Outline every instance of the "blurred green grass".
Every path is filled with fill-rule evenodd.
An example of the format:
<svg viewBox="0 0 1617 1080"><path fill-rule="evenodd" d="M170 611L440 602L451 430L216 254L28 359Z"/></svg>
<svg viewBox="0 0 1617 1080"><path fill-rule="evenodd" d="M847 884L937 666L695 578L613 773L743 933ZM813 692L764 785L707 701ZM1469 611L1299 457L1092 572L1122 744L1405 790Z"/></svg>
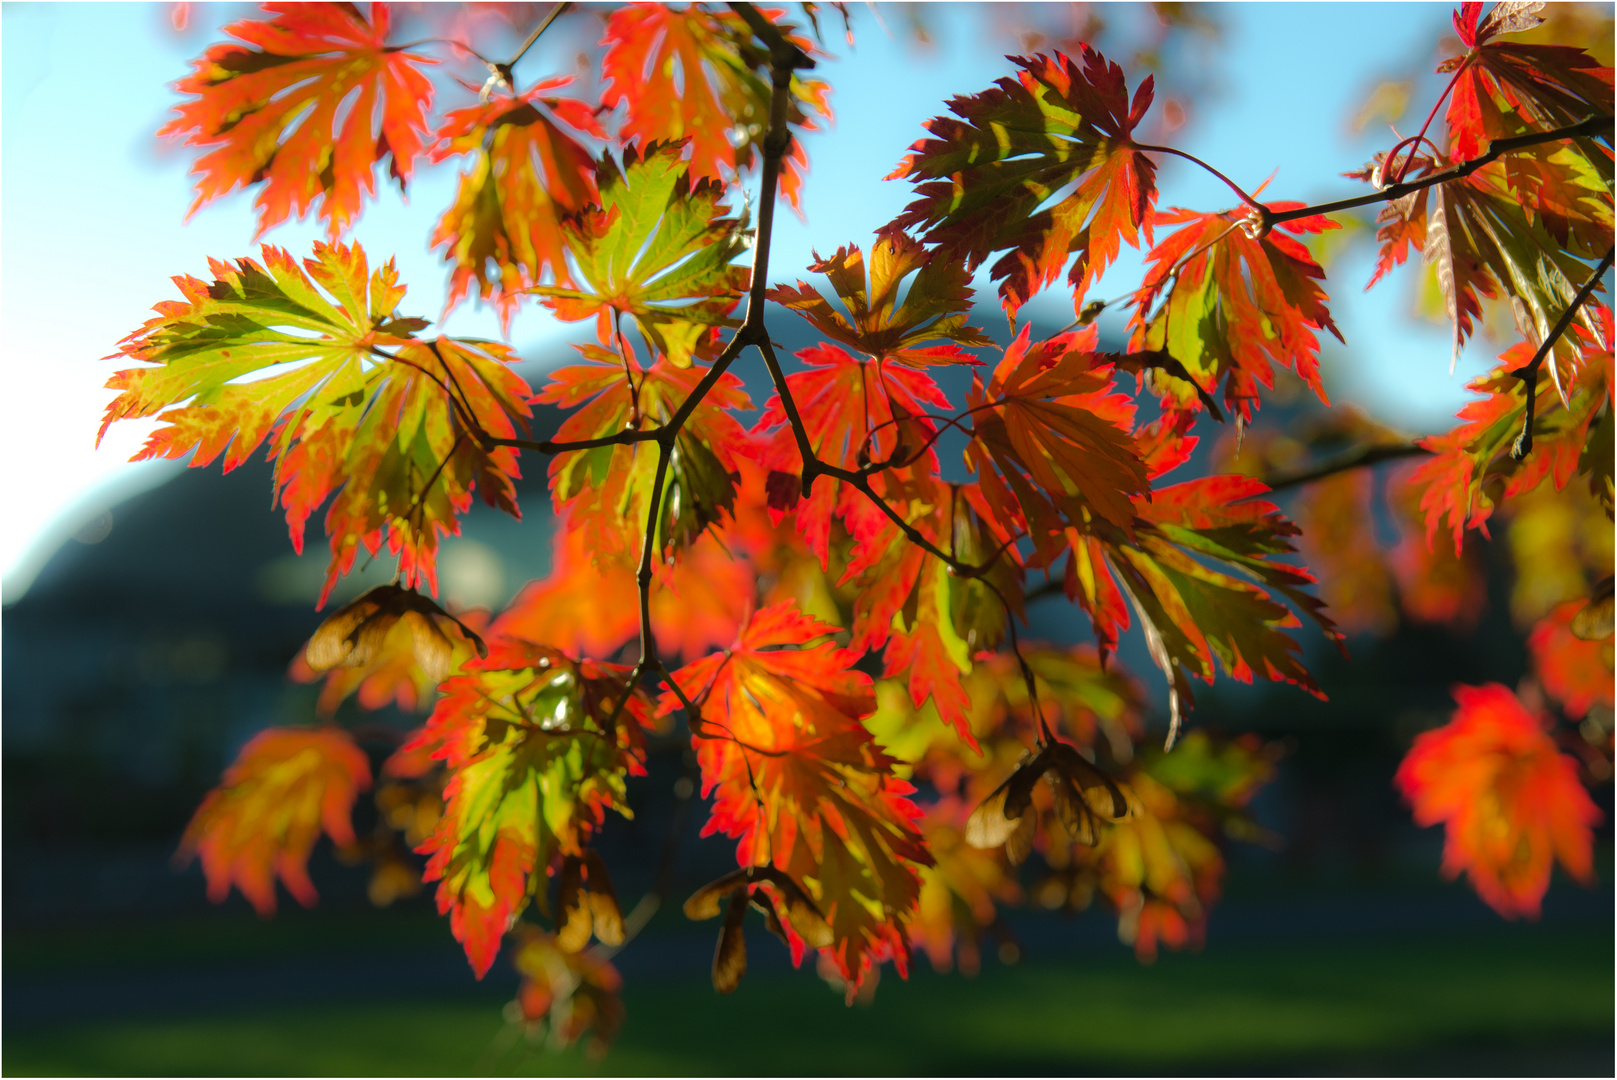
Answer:
<svg viewBox="0 0 1617 1080"><path fill-rule="evenodd" d="M989 968L975 981L918 971L906 984L888 974L870 1007L850 1009L811 973L750 975L736 995L722 999L694 979L631 978L626 989L627 1026L604 1061L530 1045L517 1029L502 1026L498 996L280 1007L198 1017L111 1022L86 1021L6 1032L1 1065L7 1075L375 1075L1114 1074L1159 1073L1611 1075L1613 1063L1613 938L1610 928L1575 933L1538 927L1503 927L1490 931L1325 945L1216 947L1201 955L1168 955L1149 968L1112 953Z"/></svg>

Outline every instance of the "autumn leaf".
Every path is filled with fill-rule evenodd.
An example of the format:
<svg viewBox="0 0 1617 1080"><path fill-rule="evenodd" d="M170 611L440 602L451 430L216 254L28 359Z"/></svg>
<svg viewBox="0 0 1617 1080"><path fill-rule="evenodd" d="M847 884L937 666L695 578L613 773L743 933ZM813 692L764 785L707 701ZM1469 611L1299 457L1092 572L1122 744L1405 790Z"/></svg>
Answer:
<svg viewBox="0 0 1617 1080"><path fill-rule="evenodd" d="M961 752L968 742L958 730L940 725L934 704L916 705L904 681L886 680L877 683L878 710L865 723L884 750L893 758L913 767L941 792L969 794L974 805L989 793L988 774L1006 774L1045 727L1086 750L1104 744L1114 760L1127 761L1140 731L1141 690L1115 663L1102 667L1097 650L1088 646L1065 648L1022 641L1020 661L1007 651L980 655L962 682L969 699L969 729L983 756ZM1021 661L1034 673L1036 704L1030 697Z"/></svg>
<svg viewBox="0 0 1617 1080"><path fill-rule="evenodd" d="M1528 637L1527 644L1535 672L1547 693L1561 704L1566 715L1576 719L1584 717L1595 704L1603 704L1608 710L1614 706L1613 670L1613 643L1609 635L1603 640L1586 640L1575 634L1574 619L1589 604L1586 598L1559 605L1550 615L1538 622Z"/></svg>
<svg viewBox="0 0 1617 1080"><path fill-rule="evenodd" d="M967 716L972 702L962 680L972 672L974 657L999 646L1009 617L1022 618L1022 572L1018 553L1006 546L1011 537L996 533L986 519L988 507L976 485L952 485L937 482L907 486L901 511L910 524L965 566L982 566L1002 555L985 573L971 578L954 574L943 560L914 544L884 516L876 516L855 536L839 585L854 587L849 647L855 654L884 648L882 678L905 678L915 709L931 700L943 724L953 727L972 752L979 749Z"/></svg>
<svg viewBox="0 0 1617 1080"><path fill-rule="evenodd" d="M326 673L328 677L316 709L330 715L342 699L357 688L361 706L373 710L395 699L405 709L415 709L461 663L473 656L486 656L488 648L476 629L487 622L487 612L466 613L464 617L449 614L428 598L393 584L375 587L337 611L322 623L294 664L292 676L306 682Z"/></svg>
<svg viewBox="0 0 1617 1080"><path fill-rule="evenodd" d="M1143 79L1130 102L1122 69L1084 44L1077 62L1064 55L1008 58L1023 70L976 96L953 98L948 104L955 117L936 117L924 125L934 137L918 141L890 177L916 181L918 196L894 222L899 229L925 229L924 241L947 252L963 254L972 270L993 252L1010 249L992 268L1007 315L1012 316L1033 294L1053 282L1073 252L1079 256L1067 278L1079 298L1117 256L1121 241L1137 247L1141 233L1151 242L1156 167L1131 138L1153 100L1153 77ZM1075 180L1078 185L1053 206L1043 206Z"/></svg>
<svg viewBox="0 0 1617 1080"><path fill-rule="evenodd" d="M978 474L989 506L1004 521L1021 520L1036 542L1095 516L1132 535L1135 509L1130 496L1150 496L1146 469L1129 434L1133 408L1124 397L1111 393L1111 366L1083 346L1093 335L1064 334L1030 343L1030 327L1025 326L995 369L986 387L976 377L966 400L973 413L973 436L966 452L966 464Z"/></svg>
<svg viewBox="0 0 1617 1080"><path fill-rule="evenodd" d="M629 685L627 667L570 659L554 649L506 637L495 641L487 658L471 661L441 686L442 697L425 727L400 753L426 750L450 770L443 817L419 851L429 856L425 880L438 881L437 902L480 979L490 968L508 925L524 908L554 855L580 855L609 808L629 817L624 778L642 770L641 730L649 718L648 701Z"/></svg>
<svg viewBox="0 0 1617 1080"><path fill-rule="evenodd" d="M1378 213L1380 254L1370 286L1418 249L1435 274L1454 333L1452 353L1455 360L1483 315L1483 300L1506 298L1518 330L1535 344L1543 340L1590 272L1584 260L1598 259L1611 244L1612 226L1609 161L1604 174L1591 163L1592 141L1527 147L1474 171L1470 176L1431 186L1392 201ZM1372 164L1347 176L1375 183L1405 170L1410 179L1422 179L1450 165L1446 159L1421 154L1406 166L1404 154L1391 164L1380 154ZM1558 363L1547 370L1559 391L1563 382L1560 368L1569 362L1570 347L1557 343ZM1580 310L1581 321L1592 333L1598 327L1589 312Z"/></svg>
<svg viewBox="0 0 1617 1080"><path fill-rule="evenodd" d="M1273 387L1273 365L1292 370L1328 405L1320 376L1318 330L1326 330L1343 340L1326 306L1327 296L1318 283L1325 275L1303 244L1279 231L1261 233L1250 227L1252 213L1245 208L1206 214L1175 208L1157 217L1158 224L1181 225L1145 256L1148 267L1131 322L1130 350L1167 352L1182 365L1201 393L1214 393L1221 381L1226 408L1248 423L1259 406L1258 386ZM1302 236L1341 227L1317 214L1283 223L1280 228ZM1200 394L1181 394L1175 408L1197 409ZM1274 212L1296 209L1302 204L1279 202L1266 205Z"/></svg>
<svg viewBox="0 0 1617 1080"><path fill-rule="evenodd" d="M207 879L209 900L222 902L234 884L263 917L275 912L274 880L276 876L303 906L313 906L318 897L307 875L307 861L322 828L335 844L346 846L356 843L349 815L357 793L370 787L371 775L367 757L341 728L272 728L259 733L244 746L218 786L208 794L192 818L181 841L180 854L184 859L200 856Z"/></svg>
<svg viewBox="0 0 1617 1080"><path fill-rule="evenodd" d="M808 270L825 275L848 313L839 310L809 283L800 280L795 288L777 285L766 297L804 317L823 335L866 355L879 364L889 361L915 367L976 361L959 346L987 347L992 340L965 322L973 301L969 274L962 259L939 257L902 232L892 227L880 231L871 249L867 278L866 255L855 245L840 247L831 258L818 257ZM913 274L902 302L898 297L902 284ZM927 341L946 340L953 343L923 347Z"/></svg>
<svg viewBox="0 0 1617 1080"><path fill-rule="evenodd" d="M716 12L694 3L681 10L661 4L635 4L618 8L607 20L602 61L602 103L608 110L627 105L619 140L651 143L690 140L691 178L729 184L751 166L769 125L771 82L759 72L770 64L768 50L757 45L743 18L732 12ZM820 130L816 117L830 122L829 84L792 74L786 120L797 133ZM782 165L780 193L796 210L808 160L800 139L794 137ZM764 8L758 12L780 29L787 40L812 58L819 53L810 42L779 21L781 10Z"/></svg>
<svg viewBox="0 0 1617 1080"><path fill-rule="evenodd" d="M593 156L561 124L599 139L606 135L590 108L583 101L548 94L572 82L569 77L544 80L519 97L498 97L446 114L430 157L435 164L461 154L470 156L469 168L460 175L455 201L438 221L430 244L445 248L444 259L454 265L445 311L460 303L476 279L482 300L493 300L506 332L524 291L543 282L547 271L555 283L571 284L561 223L598 200Z"/></svg>
<svg viewBox="0 0 1617 1080"><path fill-rule="evenodd" d="M1437 185L1432 191L1433 217L1427 231L1425 258L1435 268L1455 330L1454 351L1456 357L1471 328L1466 312L1481 312L1480 297L1508 296L1516 326L1535 346L1549 336L1549 332L1591 271L1582 259L1594 259L1605 253L1580 240L1577 232L1559 239L1551 234L1543 218L1530 219L1505 177L1503 168L1495 162L1461 181ZM1560 393L1562 362L1546 366L1551 382ZM1602 240L1609 247L1611 223L1608 193ZM1580 308L1580 320L1591 333L1598 330L1587 308Z"/></svg>
<svg viewBox="0 0 1617 1080"><path fill-rule="evenodd" d="M913 789L893 774L891 762L859 721L874 709L870 678L852 667L857 657L824 639L836 629L784 603L756 612L729 651L704 657L680 669L672 677L699 709L690 719L703 777L703 795L715 797L704 835L720 832L738 840L737 859L740 866L771 865L811 890L811 897L833 930L834 942L826 951L852 989L859 986L876 960L890 955L903 971L909 959L905 928L913 913L920 885L916 870L931 863L915 824L919 813L907 797ZM680 707L674 695L665 693L660 706L666 712Z"/></svg>
<svg viewBox="0 0 1617 1080"><path fill-rule="evenodd" d="M295 213L301 220L315 205L333 239L353 225L366 196L375 196L375 164L389 159L390 175L404 188L425 145L432 84L420 67L437 61L388 43L391 10L387 4L373 3L368 21L354 5L334 3L266 3L263 8L276 16L270 21L243 20L224 30L251 48L231 43L214 44L193 65L193 74L173 84L176 91L195 97L175 107L176 116L157 135L185 137L187 146L213 147L192 166L198 181L189 217L205 204L240 187L263 184L254 201L259 220L255 238Z"/></svg>
<svg viewBox="0 0 1617 1080"><path fill-rule="evenodd" d="M1597 306L1591 318L1600 330L1593 335L1575 323L1568 331L1577 358L1562 371L1569 398L1564 406L1550 380L1536 381L1532 452L1518 462L1510 452L1526 421L1527 383L1511 374L1528 364L1535 350L1529 342L1519 342L1500 355L1501 364L1491 373L1468 384L1468 389L1482 396L1471 401L1457 414L1462 423L1449 432L1420 439L1420 444L1433 455L1414 470L1408 482L1417 490L1430 544L1445 524L1452 534L1458 554L1466 529L1481 529L1486 536L1486 525L1498 503L1533 490L1546 481L1561 491L1580 470L1589 471L1594 463L1584 452L1612 394L1611 314L1608 308Z"/></svg>
<svg viewBox="0 0 1617 1080"><path fill-rule="evenodd" d="M1135 811L1126 819L1107 826L1095 848L1075 847L1069 878L1093 874L1093 888L1107 897L1118 912L1118 936L1143 963L1153 963L1162 944L1177 949L1202 944L1209 908L1218 898L1226 863L1218 842L1225 836L1261 840L1267 836L1243 810L1254 794L1273 778L1276 747L1265 747L1253 736L1217 742L1203 731L1190 732L1172 753L1147 751L1126 776ZM1052 850L1050 861L1058 865L1065 853Z"/></svg>
<svg viewBox="0 0 1617 1080"><path fill-rule="evenodd" d="M373 711L394 703L408 713L430 704L436 685L468 659L487 649L479 633L488 623L488 612L480 609L450 615L422 596L382 585L333 613L294 660L288 673L296 682L309 683L324 679L315 709L321 716L332 716L341 702L354 693L361 708Z"/></svg>
<svg viewBox="0 0 1617 1080"><path fill-rule="evenodd" d="M632 144L624 149L622 169L607 155L596 170L600 203L561 227L572 260L571 287L535 285L532 289L565 322L595 316L601 345L618 345L620 319L630 317L652 349L676 367L689 367L694 357L707 358L718 327L740 325L729 316L749 283L749 270L731 263L747 244L740 220L725 216L722 185L709 180L693 181L677 145L652 144L640 152Z"/></svg>
<svg viewBox="0 0 1617 1080"><path fill-rule="evenodd" d="M981 941L999 918L998 904L1015 904L1023 898L1020 888L996 854L972 847L964 841L963 830L969 806L949 796L928 808L921 827L935 864L920 871L922 883L915 921L910 926L911 941L923 948L935 971L948 972L957 960L962 974L972 978L981 970Z"/></svg>
<svg viewBox="0 0 1617 1080"><path fill-rule="evenodd" d="M1559 751L1540 718L1529 712L1508 688L1491 683L1483 687L1455 686L1457 710L1448 725L1420 734L1398 770L1395 783L1412 806L1418 825L1445 825L1444 873L1451 878L1465 871L1482 899L1506 918L1537 918L1554 860L1582 883L1592 883L1592 828L1602 816L1579 781L1576 762Z"/></svg>
<svg viewBox="0 0 1617 1080"><path fill-rule="evenodd" d="M1299 531L1273 504L1256 498L1269 490L1260 480L1225 474L1156 489L1150 503L1136 502L1137 518L1134 540L1073 529L1066 535L1071 549L1065 581L1066 592L1090 617L1102 649L1113 649L1121 631L1130 625L1129 609L1139 616L1152 659L1170 681L1171 741L1178 730L1182 707L1194 703L1188 676L1212 683L1215 658L1229 676L1246 683L1255 677L1291 683L1318 697L1325 696L1301 662L1301 645L1283 630L1299 625L1296 615L1277 596L1308 617L1339 647L1343 637L1317 598L1304 590L1316 580L1306 569L1276 559L1296 551L1290 541Z"/></svg>
<svg viewBox="0 0 1617 1080"><path fill-rule="evenodd" d="M1389 565L1396 579L1398 605L1404 617L1414 623L1444 626L1457 633L1467 633L1475 626L1487 602L1487 571L1481 550L1476 543L1460 548L1436 541L1428 532L1428 515L1420 506L1422 491L1411 483L1413 468L1396 470L1388 479L1388 499L1400 536L1397 546L1390 552Z"/></svg>
<svg viewBox="0 0 1617 1080"><path fill-rule="evenodd" d="M1441 73L1455 71L1446 117L1449 133L1449 157L1463 161L1482 155L1490 141L1518 134L1524 124L1528 130L1549 130L1599 115L1613 115L1613 74L1579 47L1501 42L1497 36L1531 29L1542 23L1542 3L1498 3L1485 19L1480 18L1483 3L1467 2L1454 12L1453 24L1466 53L1443 61L1436 70Z"/></svg>
<svg viewBox="0 0 1617 1080"><path fill-rule="evenodd" d="M513 449L482 446L477 433L512 438L529 415L527 385L510 368L516 354L498 342L416 337L426 320L402 317L396 309L404 294L392 260L372 272L359 246L317 244L301 266L283 249L263 247L263 265L245 257L231 264L210 260L211 282L188 276L174 278L185 299L157 304L157 315L122 341L117 355L155 366L120 370L106 385L122 392L107 407L98 439L115 420L158 415L161 423L135 459L191 457L191 467L205 466L222 455L226 472L241 464L266 440L294 548L301 553L308 516L332 497L324 522L332 551L321 603L363 550L398 555L401 583L436 588L435 555L441 536L459 533L458 516L470 509L473 487L481 486L483 501L518 517L513 481L520 476Z"/></svg>
<svg viewBox="0 0 1617 1080"><path fill-rule="evenodd" d="M1301 533L1299 543L1311 570L1319 580L1319 593L1344 633L1386 634L1397 626L1397 610L1393 600L1393 578L1379 548L1375 528L1374 474L1368 469L1357 469L1338 474L1306 486L1295 503L1294 514Z"/></svg>
<svg viewBox="0 0 1617 1080"><path fill-rule="evenodd" d="M858 356L830 343L797 352L806 369L786 376L787 388L796 404L810 448L821 461L840 468L857 469L874 462L889 462L897 469L913 466L916 472L937 471L937 456L928 443L938 431L927 410L949 408L949 401L928 373L899 363L887 364L882 357ZM865 497L839 481L820 479L807 500L797 503L803 465L795 437L778 395L772 395L751 433L762 438L761 458L766 467L789 478L786 506L795 507L798 528L823 565L827 563L833 517L844 517L869 505Z"/></svg>
<svg viewBox="0 0 1617 1080"><path fill-rule="evenodd" d="M748 435L732 413L753 408L739 378L727 373L718 379L687 418L674 441L661 499L655 538L658 553L689 548L708 527L720 523L734 508L740 460L755 454ZM559 368L533 400L577 409L557 429L558 442L581 441L617 435L630 429L646 431L669 421L695 392L708 368L678 366L660 357L648 370L594 345L577 346L588 363ZM557 453L550 464L551 493L557 514L566 513L569 527L583 532L597 565L607 558L636 561L655 483L660 445L650 440Z"/></svg>

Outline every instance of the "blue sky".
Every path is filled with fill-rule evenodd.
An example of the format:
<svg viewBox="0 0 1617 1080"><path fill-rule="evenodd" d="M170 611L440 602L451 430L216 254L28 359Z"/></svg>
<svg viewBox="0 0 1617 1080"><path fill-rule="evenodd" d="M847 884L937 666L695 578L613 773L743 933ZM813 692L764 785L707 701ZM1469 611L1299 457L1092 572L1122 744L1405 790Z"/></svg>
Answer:
<svg viewBox="0 0 1617 1080"><path fill-rule="evenodd" d="M205 272L205 258L253 254L250 194L222 198L182 225L190 199L189 154L152 138L177 96L167 87L213 37L209 26L182 37L170 29L166 5L6 3L0 11L0 360L5 366L6 518L0 560L5 600L15 599L50 553L102 509L173 474L174 463L128 465L152 425L122 422L96 450L93 435L110 393L101 386L117 365L100 360L162 300L175 297L169 275ZM1392 141L1384 125L1351 137L1346 119L1382 77L1429 76L1450 8L1441 4L1231 4L1218 8L1227 32L1216 54L1222 84L1174 143L1216 164L1249 189L1279 169L1264 197L1317 200L1355 193L1355 183L1337 177ZM896 36L887 36L867 9L855 7L857 49L822 68L833 89L836 125L806 142L813 165L804 196L805 224L786 213L778 220L773 278L797 276L812 254L866 239L910 200L908 185L881 180L950 95L977 91L1010 70L999 51L984 47L983 14L970 4L932 11L936 44L923 53L902 35L902 15L886 13ZM1408 431L1441 429L1462 400L1464 379L1485 367L1492 349L1473 345L1451 378L1447 331L1411 320L1408 276L1365 295L1371 251L1362 247L1335 265L1327 287L1349 347L1326 346L1327 381L1335 400L1358 401ZM354 235L375 257L396 253L412 311L434 317L442 307L446 275L426 243L433 221L452 196L456 173L447 167L423 170L405 202L390 190L366 213ZM1215 179L1172 161L1162 169L1160 204L1223 209L1232 197ZM518 317L512 343L536 365L565 359L564 331L535 307ZM493 317L467 304L446 324L453 333L499 336ZM264 239L303 254L321 232L310 222L273 229ZM1116 296L1139 282L1139 262L1125 258L1104 278L1095 295ZM1429 78L1418 84L1413 112L1423 114L1437 88ZM1059 319L1071 301L1054 297L1045 309ZM211 9L196 4L192 19L208 23ZM983 318L999 318L992 300Z"/></svg>

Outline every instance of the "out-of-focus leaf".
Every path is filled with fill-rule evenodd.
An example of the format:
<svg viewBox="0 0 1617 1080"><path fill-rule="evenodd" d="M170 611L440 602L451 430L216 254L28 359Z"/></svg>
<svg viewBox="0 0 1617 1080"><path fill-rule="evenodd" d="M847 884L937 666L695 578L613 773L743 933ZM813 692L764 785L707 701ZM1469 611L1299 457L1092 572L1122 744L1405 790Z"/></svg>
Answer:
<svg viewBox="0 0 1617 1080"><path fill-rule="evenodd" d="M1592 883L1592 829L1602 815L1580 783L1575 760L1559 751L1540 718L1529 712L1508 688L1491 683L1483 687L1456 686L1454 692L1458 707L1450 723L1420 735L1398 770L1396 784L1413 807L1417 824L1445 826L1444 873L1452 878L1465 871L1482 899L1506 918L1537 918L1555 860L1580 882Z"/></svg>
<svg viewBox="0 0 1617 1080"><path fill-rule="evenodd" d="M244 746L216 789L209 793L188 824L179 850L182 858L201 857L211 901L222 902L234 884L263 917L272 914L276 907L274 879L278 878L303 906L312 906L318 897L307 875L307 860L322 829L338 846L356 843L349 815L357 793L370 787L371 775L367 758L342 729L328 727L316 729L272 728L258 734Z"/></svg>

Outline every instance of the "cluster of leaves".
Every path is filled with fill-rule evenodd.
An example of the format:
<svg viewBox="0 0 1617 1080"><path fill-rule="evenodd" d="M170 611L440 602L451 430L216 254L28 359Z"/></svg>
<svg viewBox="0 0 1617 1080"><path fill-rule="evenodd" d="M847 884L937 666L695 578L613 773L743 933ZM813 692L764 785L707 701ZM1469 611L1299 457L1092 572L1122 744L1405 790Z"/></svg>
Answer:
<svg viewBox="0 0 1617 1080"><path fill-rule="evenodd" d="M212 150L198 162L198 205L236 186L259 186L260 229L316 209L333 236L301 264L279 248L176 281L183 295L124 341L107 420L160 416L144 455L238 464L266 441L294 543L328 499L329 591L363 550L397 556L397 579L334 613L312 637L297 672L327 678L321 705L436 702L430 717L385 763L374 895L399 895L399 838L428 857L425 876L480 977L511 933L524 982L516 1013L560 1042L609 1039L622 1017L608 954L632 935L594 841L644 765L648 733L684 726L710 806L704 832L736 840L737 868L689 899L692 918L721 915L713 985L734 991L747 967L743 919L755 907L800 963L810 950L851 1001L889 959L902 974L918 944L938 966L975 967L985 936L1009 946L997 907L1022 897L1013 866L1038 851L1037 903L1074 910L1104 896L1141 958L1199 942L1223 872L1220 840L1266 838L1243 810L1276 756L1254 740L1177 739L1195 679L1284 682L1323 697L1293 633L1305 619L1342 643L1293 544L1303 534L1348 627L1386 622L1395 577L1402 603L1455 617L1466 601L1461 538L1505 502L1563 490L1580 474L1610 522L1613 383L1610 310L1589 301L1611 259L1611 72L1577 49L1500 42L1536 21L1531 4L1461 9L1444 148L1420 132L1358 173L1381 191L1321 208L1238 195L1234 210L1157 210L1157 161L1179 151L1137 142L1155 94L1093 48L1012 58L1017 72L935 118L891 176L915 183L915 200L868 245L844 244L793 285L770 285L768 250L777 195L795 205L807 162L791 135L830 117L813 45L775 11L634 5L607 16L598 108L552 77L518 94L511 64L495 65L480 97L429 128L425 56L391 40L386 7L272 6L199 61L170 132ZM1383 201L1380 277L1420 247L1441 283L1459 347L1491 302L1509 306L1522 335L1452 433L1433 437L1393 500L1409 535L1399 571L1356 564L1374 493L1364 473L1336 471L1304 501L1302 530L1242 472L1163 479L1190 462L1199 425L1233 418L1237 443L1278 378L1295 376L1324 404L1319 335L1340 337L1307 238L1337 227L1329 214ZM1502 691L1466 691L1452 727L1419 743L1399 779L1422 821L1450 823L1450 857L1502 911L1535 911L1552 849L1578 875L1587 871L1591 806L1547 734ZM501 344L422 335L390 263L373 272L347 230L384 159L402 186L420 154L465 159L458 194L433 235L451 264L450 306L477 288L508 323L530 295L561 320L595 319L598 340L534 391ZM260 736L186 834L218 895L232 880L265 910L273 866L301 900L316 824L347 845L346 810L370 771L347 737L325 729ZM547 454L556 523L554 570L501 613L449 615L432 601L436 546L469 508L473 492L514 516L518 451ZM1572 657L1611 656L1610 579L1591 601L1553 613L1533 635L1541 680L1573 712L1611 703ZM1038 340L1026 324L1004 348L973 324L972 274L989 257L1006 316L1064 277L1077 320ZM1130 295L1127 351L1102 351L1090 292L1122 249L1145 243L1145 283ZM1135 621L1167 686L1168 745L1144 753L1143 695L1109 660ZM1060 592L1088 618L1096 648L1060 650L1018 640L1029 600ZM804 319L821 339L785 371L765 325L766 300ZM759 416L731 364L756 348L774 387ZM553 439L527 437L534 402L571 410ZM757 225L726 201L758 165ZM972 372L963 404L942 389L952 367ZM1386 434L1349 422L1343 430L1372 449ZM1457 543L1450 563L1430 543L1445 526Z"/></svg>

